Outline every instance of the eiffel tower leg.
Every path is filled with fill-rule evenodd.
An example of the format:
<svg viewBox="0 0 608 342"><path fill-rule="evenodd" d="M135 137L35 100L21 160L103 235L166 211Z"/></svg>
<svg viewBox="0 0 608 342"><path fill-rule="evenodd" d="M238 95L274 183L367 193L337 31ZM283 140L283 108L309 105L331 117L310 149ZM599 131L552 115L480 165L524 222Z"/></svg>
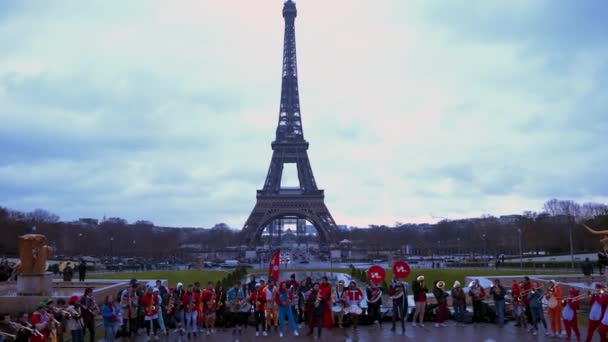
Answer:
<svg viewBox="0 0 608 342"><path fill-rule="evenodd" d="M242 243L249 245L255 245L259 244L259 239L265 226L272 223L276 219L291 216L310 221L318 231L321 244L330 244L334 242L335 233L337 229L335 222L325 205L322 197L304 199L300 197L294 198L281 198L271 197L269 198L258 198L256 205L243 228L241 237Z"/></svg>

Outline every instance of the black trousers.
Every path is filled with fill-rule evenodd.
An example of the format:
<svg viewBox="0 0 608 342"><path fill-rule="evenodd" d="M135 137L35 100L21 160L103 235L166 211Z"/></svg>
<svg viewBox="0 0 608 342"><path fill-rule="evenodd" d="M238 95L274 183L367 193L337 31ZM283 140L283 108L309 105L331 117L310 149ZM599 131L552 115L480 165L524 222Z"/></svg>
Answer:
<svg viewBox="0 0 608 342"><path fill-rule="evenodd" d="M92 319L84 320L83 336L84 335L88 329L90 336L90 342L96 342L95 337L95 322L94 318Z"/></svg>
<svg viewBox="0 0 608 342"><path fill-rule="evenodd" d="M393 303L392 312L392 329L395 329L396 325L396 322L398 319L401 323L402 330L405 330L405 314L404 305L401 303L395 304L397 303Z"/></svg>
<svg viewBox="0 0 608 342"><path fill-rule="evenodd" d="M259 328L261 324L261 330L264 331L265 331L266 327L265 326L265 313L264 311L260 312L256 311L254 313L256 328L256 332L259 332Z"/></svg>
<svg viewBox="0 0 608 342"><path fill-rule="evenodd" d="M382 320L380 314L380 305L376 304L370 304L368 307L368 313L373 323L373 321L378 320L379 323L382 324Z"/></svg>
<svg viewBox="0 0 608 342"><path fill-rule="evenodd" d="M154 335L156 335L158 331L159 327L158 319L154 319L150 320L146 320L145 322L146 332L149 337L150 335L151 326L152 326Z"/></svg>
<svg viewBox="0 0 608 342"><path fill-rule="evenodd" d="M322 327L322 315L313 315L315 314L311 315L311 316L309 324L310 328L309 334L311 334L314 332L314 328L317 327L318 332L318 336L321 337Z"/></svg>
<svg viewBox="0 0 608 342"><path fill-rule="evenodd" d="M474 300L472 301L473 307L473 322L483 322L484 318L483 307L483 302L480 300Z"/></svg>

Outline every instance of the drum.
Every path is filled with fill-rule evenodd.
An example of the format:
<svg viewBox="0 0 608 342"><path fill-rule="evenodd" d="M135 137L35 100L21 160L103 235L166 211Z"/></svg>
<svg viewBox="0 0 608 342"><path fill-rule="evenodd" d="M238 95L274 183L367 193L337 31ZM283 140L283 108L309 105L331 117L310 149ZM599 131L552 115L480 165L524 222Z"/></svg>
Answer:
<svg viewBox="0 0 608 342"><path fill-rule="evenodd" d="M247 304L243 304L240 309L240 312L247 313L251 312L252 306L250 303L245 303Z"/></svg>
<svg viewBox="0 0 608 342"><path fill-rule="evenodd" d="M558 302L555 296L551 296L551 297L548 301L548 307L552 309L556 308L558 306Z"/></svg>
<svg viewBox="0 0 608 342"><path fill-rule="evenodd" d="M354 304L352 304L349 309L348 308L349 313L353 314L358 315L362 314L362 310L358 305Z"/></svg>
<svg viewBox="0 0 608 342"><path fill-rule="evenodd" d="M332 312L337 314L343 312L344 310L343 306L339 304L337 304L332 307Z"/></svg>

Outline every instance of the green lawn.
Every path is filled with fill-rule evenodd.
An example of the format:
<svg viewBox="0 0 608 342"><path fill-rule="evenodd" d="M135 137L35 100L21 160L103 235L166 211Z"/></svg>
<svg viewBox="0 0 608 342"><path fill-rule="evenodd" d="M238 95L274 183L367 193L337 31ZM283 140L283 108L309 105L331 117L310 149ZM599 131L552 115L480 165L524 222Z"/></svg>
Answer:
<svg viewBox="0 0 608 342"><path fill-rule="evenodd" d="M128 273L94 274L87 277L93 279L167 279L170 286L175 286L176 282L181 282L186 286L197 281L204 285L209 281L216 282L224 277L229 270L193 270L189 271L160 271ZM445 280L447 288L451 288L455 280L459 280L465 287L465 277L470 276L491 276L549 274L554 273L549 271L541 272L534 272L530 270L518 271L520 270L481 270L451 269L414 269L407 280L411 282L414 279L419 275L424 275L426 279L426 283L430 285L436 280ZM281 273L298 272L331 272L329 268L322 269L281 269ZM344 269L334 268L333 272L350 273L350 269ZM392 270L386 270L386 278L388 283L392 278ZM249 270L249 273L266 273L266 270Z"/></svg>
<svg viewBox="0 0 608 342"><path fill-rule="evenodd" d="M463 286L467 286L469 284L465 284L465 277L472 276L497 276L520 275L526 275L531 276L537 274L555 274L555 272L548 271L540 272L541 271L534 272L531 270L526 270L522 271L518 270L499 270L455 269L414 269L406 281L410 282L420 275L424 275L428 287L436 280L442 280L446 283L446 287L451 288L455 280L459 280ZM283 269L280 271L286 273L293 272L331 272L333 269L326 268L321 269ZM386 278L387 284L392 278L392 270L388 269L386 270ZM350 273L350 269L344 269L334 268L333 272ZM250 270L250 273L257 272ZM266 271L260 271L263 273ZM509 283L505 285L511 285Z"/></svg>
<svg viewBox="0 0 608 342"><path fill-rule="evenodd" d="M169 283L169 286L175 286L178 282L182 282L186 286L195 282L199 281L204 287L208 281L213 281L215 283L223 278L227 273L227 271L221 270L190 270L188 271L153 271L147 272L125 273L97 274L88 275L87 278L94 279L133 279L131 278L140 279L148 279L152 280L159 279L167 279Z"/></svg>

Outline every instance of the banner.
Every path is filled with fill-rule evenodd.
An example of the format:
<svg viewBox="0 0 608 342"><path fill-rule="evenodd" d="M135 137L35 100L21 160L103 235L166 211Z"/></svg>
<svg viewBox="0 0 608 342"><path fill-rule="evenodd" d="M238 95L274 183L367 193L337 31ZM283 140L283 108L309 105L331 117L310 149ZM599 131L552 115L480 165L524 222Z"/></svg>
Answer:
<svg viewBox="0 0 608 342"><path fill-rule="evenodd" d="M279 274L280 256L280 252L278 249L273 255L270 261L269 272L269 277L268 279L274 279L277 283L279 279Z"/></svg>
<svg viewBox="0 0 608 342"><path fill-rule="evenodd" d="M393 273L396 279L404 279L408 277L411 271L410 267L406 262L402 261L399 261L395 262L392 269L393 269Z"/></svg>
<svg viewBox="0 0 608 342"><path fill-rule="evenodd" d="M385 270L381 267L376 265L372 265L368 270L368 277L371 282L375 284L379 284L383 282L385 278Z"/></svg>

